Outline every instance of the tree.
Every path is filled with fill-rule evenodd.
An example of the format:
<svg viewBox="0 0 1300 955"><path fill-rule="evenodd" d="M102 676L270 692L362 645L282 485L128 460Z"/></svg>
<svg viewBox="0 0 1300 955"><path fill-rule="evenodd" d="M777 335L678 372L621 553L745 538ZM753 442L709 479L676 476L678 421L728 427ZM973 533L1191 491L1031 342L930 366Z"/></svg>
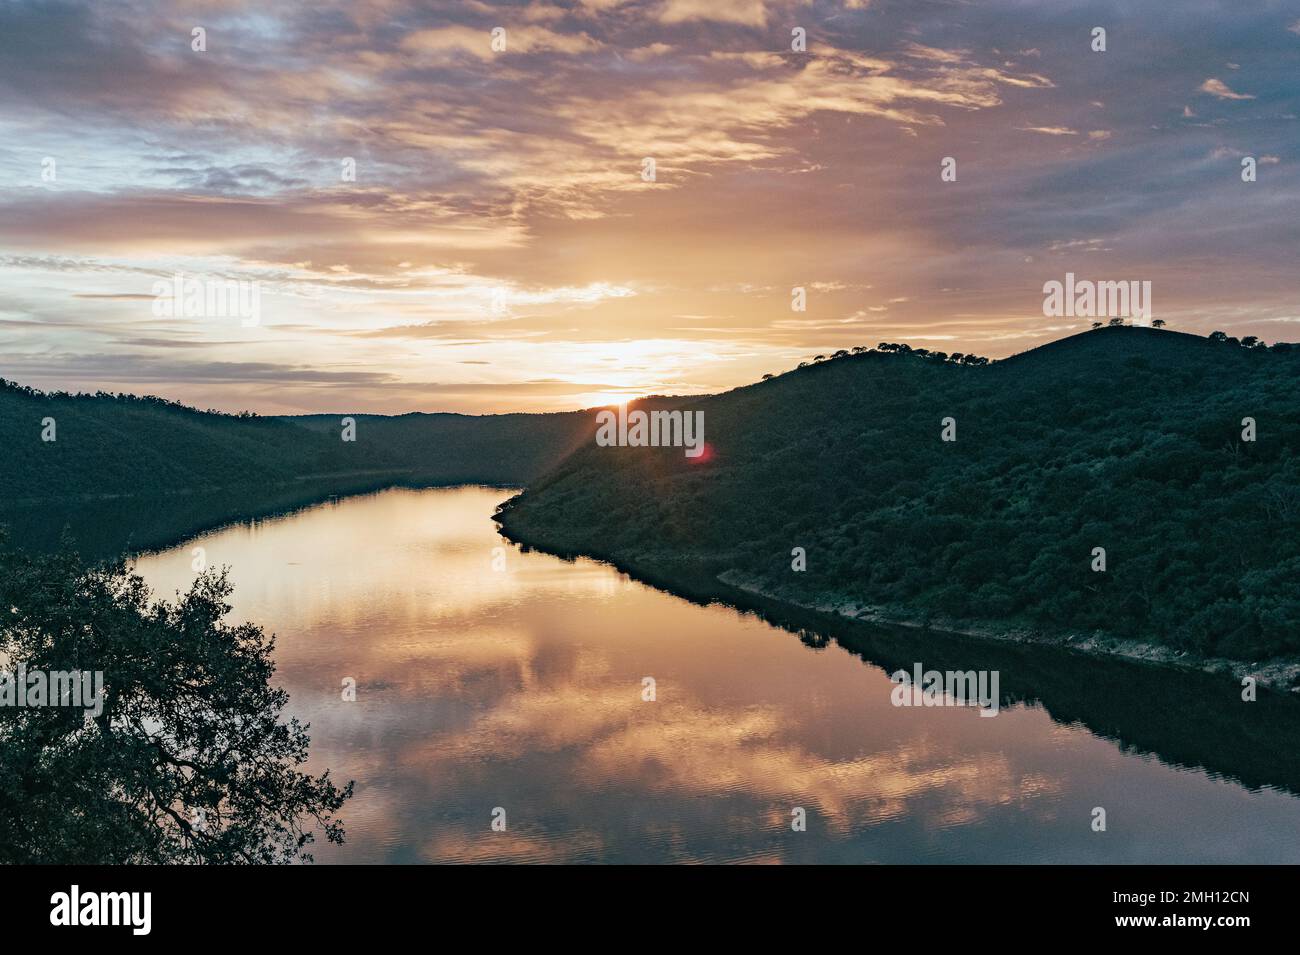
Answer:
<svg viewBox="0 0 1300 955"><path fill-rule="evenodd" d="M0 861L7 863L277 863L312 860L307 849L319 827L331 843L343 842L343 827L333 816L352 793L352 784L337 788L327 772L316 778L296 770L307 759L307 726L280 717L288 694L270 685L274 640L253 624L225 624L231 587L224 573L205 573L174 603L154 602L146 584L122 563L86 567L72 551L35 558L7 550L0 540L0 606L9 610L0 621L0 652L11 671L22 663L28 672L102 673L99 713L69 706L0 707Z"/></svg>
<svg viewBox="0 0 1300 955"><path fill-rule="evenodd" d="M767 373L763 375L761 380L765 381L773 379L774 375L770 373Z"/></svg>
<svg viewBox="0 0 1300 955"><path fill-rule="evenodd" d="M1090 324L1092 329L1097 329L1102 327L1104 323L1098 322L1094 322Z"/></svg>
<svg viewBox="0 0 1300 955"><path fill-rule="evenodd" d="M1113 327L1118 327L1123 326L1124 323L1122 318L1117 317L1109 319L1108 326Z"/></svg>
<svg viewBox="0 0 1300 955"><path fill-rule="evenodd" d="M1152 327L1157 329L1162 328L1167 324L1164 320L1160 319L1156 319L1151 322Z"/></svg>

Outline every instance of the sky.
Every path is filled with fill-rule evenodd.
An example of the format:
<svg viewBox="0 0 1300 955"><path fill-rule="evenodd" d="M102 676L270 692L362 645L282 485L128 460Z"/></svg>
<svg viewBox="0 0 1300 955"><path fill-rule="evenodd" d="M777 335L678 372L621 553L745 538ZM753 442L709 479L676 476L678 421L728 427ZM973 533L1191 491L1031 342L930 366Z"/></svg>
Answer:
<svg viewBox="0 0 1300 955"><path fill-rule="evenodd" d="M570 2L139 2L0 2L0 377L47 389L157 394L203 408L264 412L563 411L649 394L716 393L839 349L888 341L999 358L1088 328L1089 319L1044 315L1044 283L1078 279L1151 282L1152 315L1183 331L1297 340L1300 324L1300 3L884 0L585 0ZM245 299L171 308L180 289L239 288ZM1255 181L1243 181L1243 158L1255 160Z"/></svg>

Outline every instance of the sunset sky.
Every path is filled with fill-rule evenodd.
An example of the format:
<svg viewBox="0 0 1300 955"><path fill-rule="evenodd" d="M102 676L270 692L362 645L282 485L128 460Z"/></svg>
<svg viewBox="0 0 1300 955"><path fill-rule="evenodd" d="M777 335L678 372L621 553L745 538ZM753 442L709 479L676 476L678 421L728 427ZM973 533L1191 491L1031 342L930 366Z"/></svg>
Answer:
<svg viewBox="0 0 1300 955"><path fill-rule="evenodd" d="M850 0L587 0L570 3L97 2L0 3L0 376L47 389L149 392L199 406L267 413L564 410L647 393L705 393L736 386L838 348L888 341L1001 357L1088 327L1085 319L1045 319L1042 284L1065 276L1152 281L1154 316L1182 330L1300 340L1300 126L1300 3L1065 3ZM156 316L153 284L177 274L261 283L261 319ZM791 311L791 287L807 288L807 311ZM1243 156L1257 159L1258 182L1241 181ZM956 158L957 182L940 182L942 158ZM793 27L807 31L807 52L790 52ZM1106 53L1090 49L1094 26L1107 28ZM206 30L206 52L192 50L193 28ZM493 28L505 28L505 51L492 50ZM655 159L655 182L642 181L644 158ZM355 159L355 182L341 175L345 158Z"/></svg>

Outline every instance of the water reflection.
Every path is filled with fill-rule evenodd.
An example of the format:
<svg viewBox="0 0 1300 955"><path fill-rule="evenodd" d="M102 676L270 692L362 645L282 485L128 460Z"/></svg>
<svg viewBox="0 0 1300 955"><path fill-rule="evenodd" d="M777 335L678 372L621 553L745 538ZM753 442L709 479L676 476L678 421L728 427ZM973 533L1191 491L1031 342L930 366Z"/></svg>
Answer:
<svg viewBox="0 0 1300 955"><path fill-rule="evenodd" d="M1196 727L1184 725L1185 768L1117 744L1093 705L1105 688L1074 686L1095 671L1033 654L999 650L1004 696L1044 702L1009 706L991 720L970 709L899 709L890 704L888 676L872 663L975 667L981 653L912 636L849 631L815 650L756 616L717 605L703 607L634 582L604 565L521 552L498 536L490 514L508 492L482 488L389 491L219 531L139 561L138 568L156 588L169 593L192 580L192 548L202 546L209 564L228 564L235 584L235 612L278 633L279 678L291 694L291 712L312 723L312 767L357 780L357 796L345 810L348 845L316 853L321 862L541 861L1016 862L1296 861L1300 856L1300 801L1263 783L1256 791L1198 768ZM1268 739L1294 725L1287 715L1258 729L1246 749L1289 747L1296 737ZM1093 806L1106 806L1110 830L1095 834L1089 826ZM1140 700L1124 718L1124 733L1143 732ZM508 831L489 830L494 806L507 810ZM807 832L790 831L793 808L807 809ZM356 678L358 701L342 701L341 682ZM655 678L657 701L642 702L642 679ZM1041 692L1046 668L1061 700ZM1047 712L1056 704L1073 723L1057 722ZM1175 687L1181 678L1161 673L1161 686Z"/></svg>

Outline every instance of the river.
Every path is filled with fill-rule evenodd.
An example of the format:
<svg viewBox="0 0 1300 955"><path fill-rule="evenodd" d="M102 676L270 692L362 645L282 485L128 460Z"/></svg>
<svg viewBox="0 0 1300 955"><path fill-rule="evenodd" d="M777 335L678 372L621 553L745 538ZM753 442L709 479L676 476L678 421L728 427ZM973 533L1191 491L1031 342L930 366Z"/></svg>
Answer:
<svg viewBox="0 0 1300 955"><path fill-rule="evenodd" d="M925 635L801 635L725 605L701 606L631 579L605 564L524 551L500 538L491 515L508 490L463 488L382 491L227 527L137 559L137 570L164 596L189 586L198 547L208 565L228 565L234 586L232 619L251 619L277 634L278 681L290 692L289 712L311 724L311 769L356 781L356 795L342 810L348 841L315 849L318 862L992 862L997 863L1300 862L1300 769L1293 754L1299 720L1293 700L1242 703L1235 683L1073 657L935 643ZM993 719L969 707L898 707L883 660L944 666L998 666L1004 702ZM355 680L355 701L344 699L347 680ZM1106 830L1095 829L1098 807L1105 810Z"/></svg>

